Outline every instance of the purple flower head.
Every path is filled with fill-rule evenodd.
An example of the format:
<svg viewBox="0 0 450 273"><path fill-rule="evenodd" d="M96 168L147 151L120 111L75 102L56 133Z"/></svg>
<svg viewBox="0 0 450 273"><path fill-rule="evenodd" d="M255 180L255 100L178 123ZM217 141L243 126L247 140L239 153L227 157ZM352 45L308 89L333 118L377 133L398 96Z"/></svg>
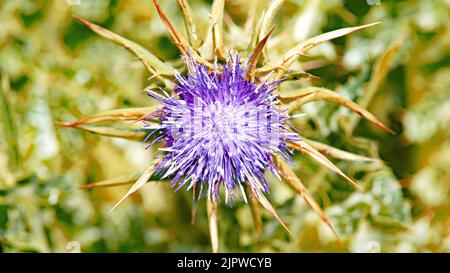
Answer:
<svg viewBox="0 0 450 273"><path fill-rule="evenodd" d="M157 173L163 174L162 179L173 177L171 184L177 190L186 185L188 190L199 184L200 196L204 185L207 196L215 201L219 195L219 188L224 185L226 200L233 199L236 192L245 199L244 186L248 185L254 190L258 189L265 193L270 189L264 175L264 170L269 169L276 175L276 168L271 156L278 154L289 159L286 142L299 140L297 135L289 130L289 125L285 122L291 117L285 114L279 109L277 97L273 92L281 81L270 81L266 79L258 79L251 81L246 78L249 67L248 60L241 66L239 54L228 54L226 63L222 65L215 63L212 71L203 65L197 63L190 57L184 58L189 71L186 76L177 75L178 84L174 96L162 95L149 90L149 95L164 104L159 113L160 120L159 124L146 123L145 128L160 131L160 136L153 142L162 141L166 142L160 150L165 153L156 168Z"/></svg>

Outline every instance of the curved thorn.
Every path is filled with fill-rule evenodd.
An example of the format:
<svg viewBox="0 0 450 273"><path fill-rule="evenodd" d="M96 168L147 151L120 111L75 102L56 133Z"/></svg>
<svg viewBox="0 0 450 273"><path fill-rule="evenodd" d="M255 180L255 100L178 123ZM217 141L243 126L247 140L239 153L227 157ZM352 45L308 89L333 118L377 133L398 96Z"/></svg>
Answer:
<svg viewBox="0 0 450 273"><path fill-rule="evenodd" d="M217 253L218 251L219 245L218 232L217 211L217 203L208 198L207 201L207 207L208 219L210 235L212 251L213 253Z"/></svg>
<svg viewBox="0 0 450 273"><path fill-rule="evenodd" d="M336 237L339 242L341 240L339 234L324 213L322 209L312 195L308 190L303 184L302 182L280 157L275 157L279 169L281 170L280 175L285 179L283 179L289 186L295 190L302 196L305 201L314 211L328 227Z"/></svg>
<svg viewBox="0 0 450 273"><path fill-rule="evenodd" d="M150 52L140 45L127 39L104 28L90 22L78 16L74 15L73 17L77 19L93 31L99 35L120 45L133 52L143 63L152 74L164 83L169 84L169 81L162 76L174 76L173 68L168 65Z"/></svg>
<svg viewBox="0 0 450 273"><path fill-rule="evenodd" d="M316 150L306 143L302 141L292 143L294 148L300 151L305 153L321 164L327 168L331 170L340 176L345 179L354 187L358 190L362 192L364 192L363 188L360 186L350 178L344 173L335 165L324 156Z"/></svg>
<svg viewBox="0 0 450 273"><path fill-rule="evenodd" d="M289 112L291 112L305 104L314 101L319 100L323 100L339 104L347 108L384 130L394 135L397 133L385 125L380 121L371 113L356 103L344 97L336 92L324 88L316 87L306 88L300 89L288 95L280 96L279 100L285 103L289 103Z"/></svg>
<svg viewBox="0 0 450 273"><path fill-rule="evenodd" d="M373 162L377 162L381 163L383 161L382 160L375 158L368 157L355 154L330 146L326 144L308 139L303 137L303 139L302 140L310 145L315 149L321 153L321 154L330 156L337 159L352 161ZM291 148L295 148L295 145L291 143L287 143L287 146Z"/></svg>
<svg viewBox="0 0 450 273"><path fill-rule="evenodd" d="M109 187L125 185L130 184L137 180L143 174L141 173L135 173L131 174L125 175L118 177L101 181L81 186L80 189L87 189L101 187Z"/></svg>
<svg viewBox="0 0 450 273"><path fill-rule="evenodd" d="M247 200L249 200L252 216L255 225L257 236L257 241L261 241L262 237L263 229L261 217L258 206L257 202L255 202L255 197L251 190L250 186L248 184L247 186L246 194L247 196Z"/></svg>
<svg viewBox="0 0 450 273"><path fill-rule="evenodd" d="M252 80L254 80L255 74L255 69L259 58L268 40L268 39L275 29L275 27L273 27L269 32L258 44L254 49L249 60L249 67L250 65L247 75L247 77L251 79Z"/></svg>
<svg viewBox="0 0 450 273"><path fill-rule="evenodd" d="M89 116L74 122L68 123L70 122L61 122L60 125L64 127L77 127L81 125L93 124L99 122L120 120L124 121L131 120L139 121L143 117L147 117L153 115L157 111L156 107L141 107L137 108L131 108L119 109L107 111Z"/></svg>
<svg viewBox="0 0 450 273"><path fill-rule="evenodd" d="M110 213L120 204L127 198L138 190L144 185L146 184L148 180L154 172L156 167L160 161L162 159L158 159L147 169L130 189L108 212L108 214Z"/></svg>
<svg viewBox="0 0 450 273"><path fill-rule="evenodd" d="M284 4L285 0L272 0L268 5L267 9L266 9L262 18L261 25L259 32L260 33L257 33L258 37L260 38L267 32L271 25L274 17L283 4ZM263 57L265 57L265 51L263 51Z"/></svg>
<svg viewBox="0 0 450 273"><path fill-rule="evenodd" d="M135 141L140 141L144 138L145 134L143 131L141 131L126 129L107 127L96 126L80 125L81 126L73 127L73 128L85 131L91 133L100 135L104 136L121 138L130 140Z"/></svg>
<svg viewBox="0 0 450 273"><path fill-rule="evenodd" d="M293 235L287 226L282 220L277 213L273 207L260 190L261 189L255 188L250 190L252 190L254 195L263 207L279 222L289 235L291 237L293 237Z"/></svg>
<svg viewBox="0 0 450 273"><path fill-rule="evenodd" d="M161 8L158 3L157 0L153 0L153 2L162 21L166 27L169 34L172 39L183 55L191 55L198 62L208 67L209 68L213 68L213 65L197 54L188 44L184 38L177 30L175 27Z"/></svg>
<svg viewBox="0 0 450 273"><path fill-rule="evenodd" d="M177 0L180 7L182 11L184 19L186 31L188 35L188 39L190 43L194 48L198 48L200 45L200 37L197 31L197 27L193 20L191 8L186 0Z"/></svg>
<svg viewBox="0 0 450 273"><path fill-rule="evenodd" d="M332 31L313 37L302 42L290 50L283 56L282 61L279 65L280 68L276 78L281 78L282 74L286 71L299 56L306 54L307 51L316 46L333 39L347 35L353 32L373 26L380 24L380 22L372 23L360 26L339 29Z"/></svg>

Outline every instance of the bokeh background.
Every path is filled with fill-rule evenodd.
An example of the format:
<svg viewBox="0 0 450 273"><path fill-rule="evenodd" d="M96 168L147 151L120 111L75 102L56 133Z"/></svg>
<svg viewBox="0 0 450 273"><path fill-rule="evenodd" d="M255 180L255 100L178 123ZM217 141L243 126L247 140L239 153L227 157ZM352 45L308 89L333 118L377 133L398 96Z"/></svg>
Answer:
<svg viewBox="0 0 450 273"><path fill-rule="evenodd" d="M295 154L293 168L314 195L342 236L343 243L339 244L321 221L300 197L274 178L270 178L271 189L270 200L295 235L291 240L270 214L263 213L263 239L258 242L249 206L238 201L232 208L220 204L219 225L221 251L245 252L450 252L450 137L450 1L403 0L286 0L275 19L277 37L268 43L269 58L275 58L284 50L309 37L338 28L380 21L381 25L329 42L315 49L304 59L309 66L308 72L319 77L310 80L309 84L333 89L363 105L397 132L396 136L389 135L365 121L360 121L345 108L321 102L312 103L301 110L309 117L295 124L306 136L348 151L381 158L386 164L332 161L367 188L365 193L356 192L343 180L301 154ZM191 194L182 191L175 193L164 183L149 183L108 216L107 211L127 191L128 187L78 189L83 185L143 170L151 161L155 151L146 151L143 143L101 136L70 128L58 128L56 121L74 121L82 117L110 109L147 106L154 102L142 92L149 82L149 75L139 61L125 49L98 36L71 16L75 14L109 29L143 45L164 60L177 62L180 54L170 40L150 0L13 0L0 0L0 252L175 252L210 251L208 229L204 201L200 201L196 223L191 225ZM254 2L245 0L226 0L225 43L239 47L238 32ZM201 33L205 31L209 19L211 0L190 0ZM175 0L160 0L161 5L179 29L184 30L181 14Z"/></svg>

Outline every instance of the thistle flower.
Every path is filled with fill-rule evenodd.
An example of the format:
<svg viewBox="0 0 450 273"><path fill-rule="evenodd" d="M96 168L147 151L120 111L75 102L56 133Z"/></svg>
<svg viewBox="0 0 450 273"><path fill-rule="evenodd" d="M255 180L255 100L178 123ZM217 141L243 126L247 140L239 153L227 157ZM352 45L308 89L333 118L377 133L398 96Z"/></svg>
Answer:
<svg viewBox="0 0 450 273"><path fill-rule="evenodd" d="M166 153L156 168L157 172L165 173L162 179L177 173L170 184L178 189L188 183L188 190L200 183L200 196L205 183L207 186L207 196L215 201L219 196L219 187L224 186L226 195L233 197L235 190L245 199L245 183L254 191L259 188L264 194L270 189L263 172L268 168L276 175L277 171L271 156L277 153L289 160L287 141L294 142L299 140L297 134L290 132L287 121L290 117L277 108L277 96L273 94L280 81L263 80L258 82L246 79L249 69L249 59L241 66L239 54L229 54L225 65L219 66L216 62L211 72L205 66L197 63L190 57L185 58L189 71L186 77L176 75L178 83L174 96L164 97L153 91L149 91L149 95L156 99L164 105L159 112L160 124L148 123L144 128L161 131L161 136L155 140L165 140L165 147L158 149Z"/></svg>
<svg viewBox="0 0 450 273"><path fill-rule="evenodd" d="M303 152L330 170L341 176L358 189L363 190L322 154L343 160L360 161L377 161L377 159L357 155L314 141L300 137L289 123L293 112L311 101L320 100L336 103L348 108L369 121L389 132L394 133L369 112L359 105L335 92L323 88L309 87L291 91L282 95L278 92L283 79L290 80L290 74L300 75L308 74L303 71L288 71L292 64L310 49L329 40L372 26L378 23L336 30L314 37L300 43L287 52L277 61L268 63L266 57L262 62L260 57L265 55L264 47L273 30L268 32L273 16L283 1L269 1L260 24L255 24L255 13L249 17L248 27L242 31L253 33L253 38L247 50L232 54L224 47L222 22L224 10L224 0L215 0L212 9L212 19L206 36L202 44L186 0L178 0L185 19L188 41L179 32L154 0L155 6L172 39L179 49L187 67L187 75L181 76L178 71L139 45L105 29L80 18L76 17L98 34L130 50L136 54L156 80L163 84L162 92L148 89L148 94L163 105L157 108L133 108L109 111L88 117L76 122L62 124L67 127L74 127L98 134L135 140L148 140L151 135L144 137L144 133L90 125L95 123L108 120L129 120L145 122L144 129L149 129L158 136L149 145L162 142L161 155L142 175L121 177L108 181L91 184L85 187L95 187L134 183L128 192L112 209L153 178L155 173L162 175L161 179L172 178L171 185L177 190L184 186L194 192L194 200L200 198L204 185L206 189L211 240L213 252L218 250L217 204L220 195L218 190L223 186L227 201L237 195L250 203L259 238L262 230L257 201L270 212L290 234L288 229L264 195L269 191L269 186L264 177L264 171L268 169L299 193L335 234L338 235L318 204L288 164L290 149ZM243 55L250 56L244 61L240 61ZM154 119L159 119L159 123L152 123ZM197 184L200 189L197 197Z"/></svg>

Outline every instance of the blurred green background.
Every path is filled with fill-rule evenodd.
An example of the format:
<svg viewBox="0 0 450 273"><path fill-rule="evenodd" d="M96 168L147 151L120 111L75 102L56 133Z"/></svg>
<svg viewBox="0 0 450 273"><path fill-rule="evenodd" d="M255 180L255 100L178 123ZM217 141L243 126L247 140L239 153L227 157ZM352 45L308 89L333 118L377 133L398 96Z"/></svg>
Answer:
<svg viewBox="0 0 450 273"><path fill-rule="evenodd" d="M73 129L58 129L55 121L71 121L109 109L148 106L154 102L143 93L150 76L138 60L126 50L98 36L72 17L76 14L143 45L162 59L176 62L180 56L177 48L173 45L150 0L56 0L50 1L0 0L0 250L6 252L173 252L210 251L209 238L204 201L200 202L197 221L191 226L191 195L183 191L175 193L164 183L150 183L110 214L105 213L127 190L128 186L83 190L78 187L89 183L144 170L151 160L155 151L145 151L143 143L104 137ZM298 120L296 125L304 135L352 152L378 157L385 161L385 166L367 163L332 161L366 187L367 193L354 192L344 181L301 154L295 154L294 169L314 195L342 236L343 244L339 245L326 227L300 197L274 178L270 178L272 203L294 234L292 240L269 214L263 213L263 239L258 242L249 207L239 201L231 208L221 203L219 215L220 251L266 252L450 252L450 246L450 129L450 1L318 0L286 0L275 19L276 37L268 45L269 57L275 58L284 50L309 37L339 28L380 21L381 25L334 40L311 51L309 72L319 77L311 84L327 87L358 101L399 134L391 136L364 121L358 122L352 137L343 133L354 114L341 107L317 101L302 110L309 116L308 121ZM226 0L225 44L239 46L236 29L243 25L252 1ZM191 0L190 3L202 34L208 24L211 1ZM160 4L178 28L184 30L182 17L175 0L160 0ZM385 56L391 60L378 78L373 75Z"/></svg>

